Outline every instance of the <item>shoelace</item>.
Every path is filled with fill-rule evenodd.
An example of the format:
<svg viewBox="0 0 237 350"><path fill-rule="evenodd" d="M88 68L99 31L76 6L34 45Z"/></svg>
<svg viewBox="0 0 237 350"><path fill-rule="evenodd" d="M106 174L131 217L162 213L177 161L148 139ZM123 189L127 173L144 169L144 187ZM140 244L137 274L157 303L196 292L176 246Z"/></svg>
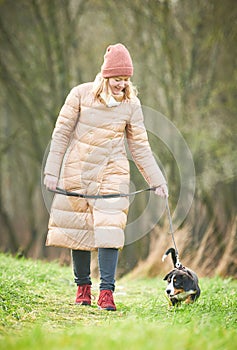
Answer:
<svg viewBox="0 0 237 350"><path fill-rule="evenodd" d="M113 303L113 298L111 292L105 291L107 292L105 292L101 295L99 299L100 299L99 302L112 303Z"/></svg>
<svg viewBox="0 0 237 350"><path fill-rule="evenodd" d="M80 298L84 298L88 296L89 298L90 296L90 286L85 286L87 287L82 287L80 288L80 292L79 296Z"/></svg>

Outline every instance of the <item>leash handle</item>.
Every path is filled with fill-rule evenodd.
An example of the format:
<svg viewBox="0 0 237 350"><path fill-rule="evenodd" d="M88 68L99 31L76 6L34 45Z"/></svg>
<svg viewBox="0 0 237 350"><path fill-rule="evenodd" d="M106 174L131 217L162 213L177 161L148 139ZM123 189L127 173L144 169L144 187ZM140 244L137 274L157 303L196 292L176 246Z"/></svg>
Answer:
<svg viewBox="0 0 237 350"><path fill-rule="evenodd" d="M174 246L176 254L176 258L177 260L176 264L175 264L177 268L180 268L182 265L179 260L179 255L175 240L174 235L173 228L172 219L171 215L168 201L168 197L166 197L166 207L168 215L169 224L170 230L170 234L172 235L172 239Z"/></svg>
<svg viewBox="0 0 237 350"><path fill-rule="evenodd" d="M67 196L83 198L92 199L100 199L126 197L127 197L139 194L143 192L150 191L155 191L156 187L153 187L139 190L134 192L128 193L119 193L100 195L91 195L83 194L71 191L67 191L61 188L57 187L56 186L56 190L50 190L49 188L49 191L54 193L63 195Z"/></svg>

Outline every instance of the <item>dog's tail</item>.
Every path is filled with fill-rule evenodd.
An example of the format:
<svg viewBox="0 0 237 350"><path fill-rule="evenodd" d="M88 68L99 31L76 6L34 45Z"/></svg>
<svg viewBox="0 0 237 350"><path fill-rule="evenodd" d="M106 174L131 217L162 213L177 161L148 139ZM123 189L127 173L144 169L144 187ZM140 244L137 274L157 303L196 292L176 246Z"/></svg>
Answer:
<svg viewBox="0 0 237 350"><path fill-rule="evenodd" d="M175 268L176 266L177 268L177 263L179 263L178 258L178 257L174 248L169 248L165 253L162 258L162 262L164 262L164 261L171 252L171 254L172 260Z"/></svg>

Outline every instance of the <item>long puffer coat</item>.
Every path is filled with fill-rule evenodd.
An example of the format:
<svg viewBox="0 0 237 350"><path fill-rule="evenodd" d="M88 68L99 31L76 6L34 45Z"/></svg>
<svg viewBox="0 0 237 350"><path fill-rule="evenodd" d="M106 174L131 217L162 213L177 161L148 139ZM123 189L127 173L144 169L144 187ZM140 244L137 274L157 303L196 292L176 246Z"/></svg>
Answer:
<svg viewBox="0 0 237 350"><path fill-rule="evenodd" d="M129 193L129 168L124 141L126 136L130 152L138 168L150 186L158 186L166 182L153 156L148 142L146 130L144 126L142 110L139 99L135 97L115 107L108 107L100 101L96 101L93 94L93 83L85 83L73 88L67 97L58 117L55 128L53 132L50 150L47 160L44 173L59 177L59 186L69 191L73 191L85 194L105 194L121 192ZM122 248L124 244L124 230L126 223L129 204L128 198L100 199L87 200L83 198L71 197L55 194L50 215L49 228L46 245L64 247L79 250L93 250L101 247L108 248Z"/></svg>

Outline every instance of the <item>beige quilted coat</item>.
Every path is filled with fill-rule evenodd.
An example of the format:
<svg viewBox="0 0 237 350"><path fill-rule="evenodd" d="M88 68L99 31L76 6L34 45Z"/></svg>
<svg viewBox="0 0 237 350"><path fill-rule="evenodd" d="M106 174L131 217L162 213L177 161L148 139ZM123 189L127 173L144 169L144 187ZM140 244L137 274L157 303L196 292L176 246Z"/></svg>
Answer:
<svg viewBox="0 0 237 350"><path fill-rule="evenodd" d="M59 186L70 191L75 191L85 194L106 194L120 192L129 193L129 166L124 143L126 135L131 154L138 168L150 186L158 186L166 182L152 154L147 138L147 134L143 122L143 116L139 99L135 97L115 107L108 107L101 102L95 101L92 89L94 83L86 83L73 88L67 97L58 117L52 137L51 145L45 168L45 174L60 176ZM124 244L124 231L126 223L129 204L129 200L125 198L88 200L74 197L68 197L61 195L55 195L50 213L49 228L46 245L73 248L71 249L93 250L101 247L122 248Z"/></svg>

